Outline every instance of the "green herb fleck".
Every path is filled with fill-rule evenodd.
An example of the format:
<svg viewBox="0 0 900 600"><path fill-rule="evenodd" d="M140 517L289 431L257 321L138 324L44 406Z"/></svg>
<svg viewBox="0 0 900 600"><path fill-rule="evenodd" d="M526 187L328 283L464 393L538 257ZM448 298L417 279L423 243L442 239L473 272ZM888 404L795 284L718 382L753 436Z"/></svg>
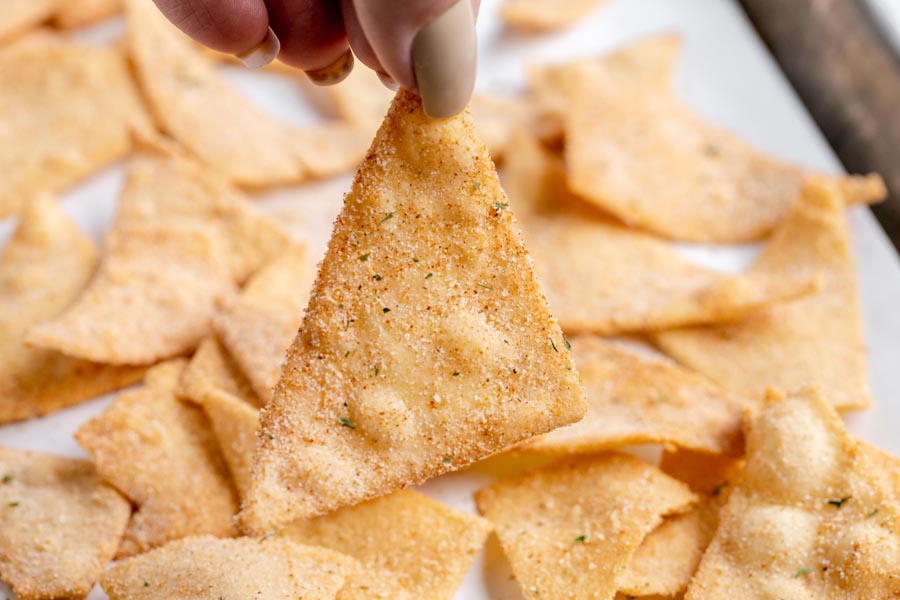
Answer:
<svg viewBox="0 0 900 600"><path fill-rule="evenodd" d="M719 495L729 484L729 480L724 480L713 488L711 495L714 497Z"/></svg>
<svg viewBox="0 0 900 600"><path fill-rule="evenodd" d="M573 366L569 365L565 367L567 368L566 369L570 371L574 370L573 369Z"/></svg>
<svg viewBox="0 0 900 600"><path fill-rule="evenodd" d="M344 358L347 358L350 354L350 350L347 350L344 355Z"/></svg>
<svg viewBox="0 0 900 600"><path fill-rule="evenodd" d="M836 500L828 500L826 504L834 506L839 509L851 498L851 496L847 496Z"/></svg>
<svg viewBox="0 0 900 600"><path fill-rule="evenodd" d="M476 191L477 190L481 188L482 184L479 180L474 183L474 187Z"/></svg>
<svg viewBox="0 0 900 600"><path fill-rule="evenodd" d="M384 314L391 312L391 309L387 307L383 307L382 311L383 311Z"/></svg>
<svg viewBox="0 0 900 600"><path fill-rule="evenodd" d="M395 213L393 211L388 213L387 214L379 223L379 225L380 225L394 217Z"/></svg>
<svg viewBox="0 0 900 600"><path fill-rule="evenodd" d="M477 286L488 290L492 290L493 288L485 284L478 282L476 284Z"/></svg>
<svg viewBox="0 0 900 600"><path fill-rule="evenodd" d="M275 438L275 436L274 435L270 433L265 433L266 437L270 440L274 440Z"/></svg>
<svg viewBox="0 0 900 600"><path fill-rule="evenodd" d="M433 277L433 273L429 272L425 277L426 280L431 278Z"/></svg>
<svg viewBox="0 0 900 600"><path fill-rule="evenodd" d="M351 429L356 429L356 425L352 420L347 417L340 417L339 420L340 425L347 427Z"/></svg>
<svg viewBox="0 0 900 600"><path fill-rule="evenodd" d="M565 334L563 334L563 337L564 345L567 351L571 351L571 344Z"/></svg>
<svg viewBox="0 0 900 600"><path fill-rule="evenodd" d="M798 578L808 574L812 572L813 569L809 567L802 567L796 571L793 575L794 578Z"/></svg>
<svg viewBox="0 0 900 600"><path fill-rule="evenodd" d="M14 479L12 475L7 474L3 476L2 481L3 484L7 484L11 483Z"/></svg>
<svg viewBox="0 0 900 600"><path fill-rule="evenodd" d="M145 581L143 584L143 587L148 588L146 587L150 587L150 583Z"/></svg>
<svg viewBox="0 0 900 600"><path fill-rule="evenodd" d="M586 534L582 534L574 539L574 543L580 544L584 544L585 543L587 538Z"/></svg>
<svg viewBox="0 0 900 600"><path fill-rule="evenodd" d="M554 341L551 336L551 338L548 338L552 347L554 351L558 352L558 349Z"/></svg>
<svg viewBox="0 0 900 600"><path fill-rule="evenodd" d="M448 464L452 462L453 458L450 456L444 456L442 460L442 461L444 464Z"/></svg>
<svg viewBox="0 0 900 600"><path fill-rule="evenodd" d="M416 257L414 257L411 259L413 263L418 263L419 261L420 260Z"/></svg>
<svg viewBox="0 0 900 600"><path fill-rule="evenodd" d="M452 375L453 376L455 377L460 375L460 372L458 371L454 371Z"/></svg>
<svg viewBox="0 0 900 600"><path fill-rule="evenodd" d="M18 507L20 503L21 502L15 501L11 502L9 502L8 505L10 507Z"/></svg>
<svg viewBox="0 0 900 600"><path fill-rule="evenodd" d="M362 254L359 256L359 260L364 262L368 260L370 255L369 253L364 253L366 254Z"/></svg>
<svg viewBox="0 0 900 600"><path fill-rule="evenodd" d="M375 365L373 369L375 377L376 376L378 376L380 371L380 369L379 365Z"/></svg>
<svg viewBox="0 0 900 600"><path fill-rule="evenodd" d="M382 276L379 274L374 274L373 277L374 280L378 281L382 280Z"/></svg>
<svg viewBox="0 0 900 600"><path fill-rule="evenodd" d="M869 518L873 517L879 512L878 509L874 509L867 514L867 518Z"/></svg>
<svg viewBox="0 0 900 600"><path fill-rule="evenodd" d="M493 203L492 207L498 212L508 208L508 204L506 203Z"/></svg>

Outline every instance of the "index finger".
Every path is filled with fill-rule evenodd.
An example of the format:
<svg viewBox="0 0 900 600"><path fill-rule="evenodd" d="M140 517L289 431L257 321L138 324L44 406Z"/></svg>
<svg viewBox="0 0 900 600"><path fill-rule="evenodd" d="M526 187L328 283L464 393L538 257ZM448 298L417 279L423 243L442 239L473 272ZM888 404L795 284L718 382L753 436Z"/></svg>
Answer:
<svg viewBox="0 0 900 600"><path fill-rule="evenodd" d="M249 51L265 40L268 32L268 14L264 0L153 0L157 6L170 21L185 33L205 46L224 53L237 54Z"/></svg>

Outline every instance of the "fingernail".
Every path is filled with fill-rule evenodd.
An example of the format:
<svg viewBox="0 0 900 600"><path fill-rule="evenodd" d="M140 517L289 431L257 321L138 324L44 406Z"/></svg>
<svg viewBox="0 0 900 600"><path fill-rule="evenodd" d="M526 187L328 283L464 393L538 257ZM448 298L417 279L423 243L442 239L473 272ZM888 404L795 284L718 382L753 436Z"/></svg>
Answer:
<svg viewBox="0 0 900 600"><path fill-rule="evenodd" d="M376 71L379 79L384 86L390 90L395 92L399 90L399 84L391 77L386 73L382 71Z"/></svg>
<svg viewBox="0 0 900 600"><path fill-rule="evenodd" d="M278 56L280 49L280 42L272 29L268 28L266 36L262 42L250 50L236 55L239 60L247 67L253 69L258 69L264 67L272 62Z"/></svg>
<svg viewBox="0 0 900 600"><path fill-rule="evenodd" d="M350 74L354 66L354 57L351 50L348 49L340 58L330 65L320 69L304 71L310 80L317 85L324 86L333 85L341 82Z"/></svg>
<svg viewBox="0 0 900 600"><path fill-rule="evenodd" d="M426 114L433 118L445 118L455 115L464 109L472 95L475 79L477 50L473 13L470 0L461 0L429 23L415 35L412 47L412 59L418 88Z"/></svg>

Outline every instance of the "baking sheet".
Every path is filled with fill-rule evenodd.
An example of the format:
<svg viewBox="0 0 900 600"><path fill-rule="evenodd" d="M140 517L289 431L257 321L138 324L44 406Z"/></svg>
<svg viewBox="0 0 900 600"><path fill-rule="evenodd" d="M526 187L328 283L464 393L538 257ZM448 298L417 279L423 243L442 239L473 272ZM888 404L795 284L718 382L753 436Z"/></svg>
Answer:
<svg viewBox="0 0 900 600"><path fill-rule="evenodd" d="M495 14L501 0L483 0L479 28L480 57L478 89L512 94L524 88L526 65L536 61L560 61L571 57L601 53L647 35L676 32L686 41L677 76L677 88L700 113L711 120L737 132L761 148L783 158L825 171L838 172L841 166L736 4L730 0L612 0L571 30L537 37L514 35L504 31ZM868 209L854 208L852 218L868 345L870 373L875 400L874 409L847 418L853 432L900 456L900 261ZM350 178L344 177L308 186L266 193L260 200L266 211L277 215L322 251ZM42 419L0 427L0 444L73 456L86 456L70 436L84 420L103 411L112 399L107 396ZM98 241L110 222L123 178L123 168L117 164L62 195L65 210ZM285 77L227 67L225 74L261 104L293 123L311 123L317 117L294 80ZM492 479L488 473L474 471L444 476L425 484L422 490L458 508L473 511L471 492ZM504 575L486 578L481 555L475 563L457 594L456 600L518 600ZM734 273L745 267L756 253L756 247L729 248L702 246L681 246L686 255L704 265ZM111 23L77 35L88 40L107 39L121 29L121 23ZM8 237L12 222L0 222L0 243ZM300 208L308 215L305 223L290 219ZM98 590L93 591L90 600L107 598ZM0 597L13 595L0 583Z"/></svg>

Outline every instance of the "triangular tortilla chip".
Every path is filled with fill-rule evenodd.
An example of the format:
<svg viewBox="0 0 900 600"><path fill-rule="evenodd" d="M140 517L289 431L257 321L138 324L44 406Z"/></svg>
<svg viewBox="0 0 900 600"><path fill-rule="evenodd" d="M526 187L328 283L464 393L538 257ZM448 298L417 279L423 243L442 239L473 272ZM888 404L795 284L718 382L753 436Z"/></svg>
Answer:
<svg viewBox="0 0 900 600"><path fill-rule="evenodd" d="M116 564L103 575L101 583L110 600L159 600L163 599L208 600L242 599L291 600L333 600L353 564L353 560L323 548L302 546L284 539L219 539L208 536L197 536L173 542L163 547Z"/></svg>
<svg viewBox="0 0 900 600"><path fill-rule="evenodd" d="M123 7L123 0L66 0L59 7L54 16L54 24L59 27L65 29L77 28L93 24L111 17L121 12Z"/></svg>
<svg viewBox="0 0 900 600"><path fill-rule="evenodd" d="M127 385L140 379L144 369L135 367L112 367L70 358L54 351L30 348L24 345L25 334L31 326L46 319L55 317L73 301L87 284L97 265L97 251L93 243L66 217L52 197L41 195L30 202L23 213L18 227L0 255L0 423L21 420L50 413Z"/></svg>
<svg viewBox="0 0 900 600"><path fill-rule="evenodd" d="M339 215L301 330L290 351L273 399L261 414L259 441L250 494L241 514L243 526L255 532L379 496L451 470L583 416L584 393L563 342L563 336L546 305L486 149L477 141L468 113L446 120L429 120L414 93L399 92Z"/></svg>
<svg viewBox="0 0 900 600"><path fill-rule="evenodd" d="M19 600L42 600L50 598L84 598L115 553L131 513L131 506L119 493L104 483L88 461L0 447L0 579L9 583Z"/></svg>
<svg viewBox="0 0 900 600"><path fill-rule="evenodd" d="M209 533L220 537L234 534L233 518L237 508L237 500L216 440L207 419L199 408L180 401L174 393L184 361L177 361L152 368L146 379L150 384L121 394L105 412L84 424L75 434L76 439L91 455L99 473L138 505L119 550L119 556L131 556L185 536Z"/></svg>
<svg viewBox="0 0 900 600"><path fill-rule="evenodd" d="M572 196L567 189L562 161L543 149L528 135L518 134L508 151L504 182L513 206L521 217L526 240L534 258L536 271L544 286L551 307L566 331L590 331L604 334L661 329L687 324L727 321L772 303L810 293L816 287L813 275L801 277L771 277L765 272L752 276L728 276L699 266L680 256L670 244L646 234L622 226L603 216L593 207Z"/></svg>
<svg viewBox="0 0 900 600"><path fill-rule="evenodd" d="M16 212L39 190L58 191L76 182L122 156L132 147L132 134L150 138L151 124L140 103L123 56L112 48L80 45L41 31L0 49L0 71L4 74L0 89L0 114L6 115L0 133L0 218ZM38 1L25 0L19 5Z"/></svg>
<svg viewBox="0 0 900 600"><path fill-rule="evenodd" d="M62 0L3 0L0 4L0 41L4 41L40 24L49 18Z"/></svg>
<svg viewBox="0 0 900 600"><path fill-rule="evenodd" d="M472 561L481 548L490 529L489 523L479 517L457 511L416 491L404 490L320 517L291 524L280 534L299 543L324 546L356 558L373 572L395 580L415 598L448 599L453 597Z"/></svg>
<svg viewBox="0 0 900 600"><path fill-rule="evenodd" d="M251 470L256 444L256 431L258 427L258 408L223 390L213 390L204 396L202 407L210 422L240 497L245 498L250 482Z"/></svg>
<svg viewBox="0 0 900 600"><path fill-rule="evenodd" d="M508 0L500 7L500 15L506 24L514 28L529 31L548 31L560 29L571 25L581 19L600 4L602 0L566 0L562 2L555 0Z"/></svg>
<svg viewBox="0 0 900 600"><path fill-rule="evenodd" d="M107 235L104 260L90 285L73 305L57 318L34 327L26 338L29 344L59 351L72 356L109 364L147 364L192 350L211 330L211 320L217 298L232 292L233 286L228 253L212 224L173 223L169 225L149 225L116 228Z"/></svg>
<svg viewBox="0 0 900 600"><path fill-rule="evenodd" d="M128 19L128 46L144 93L159 126L203 161L236 183L253 186L299 181L311 175L324 176L352 170L364 156L367 136L353 127L338 123L325 124L313 129L303 130L281 121L250 101L217 74L212 63L198 52L189 38L168 22L150 0L129 0L126 4Z"/></svg>
<svg viewBox="0 0 900 600"><path fill-rule="evenodd" d="M177 389L177 395L202 406L208 394L219 391L225 392L253 406L259 407L263 405L253 391L249 381L244 377L239 367L215 337L209 337L200 344L184 371Z"/></svg>
<svg viewBox="0 0 900 600"><path fill-rule="evenodd" d="M836 411L816 391L806 391L787 398L758 413L747 426L747 464L722 513L720 525L685 596L692 600L711 598L753 599L758 598L894 598L900 594L900 508L893 496L885 492L865 451L847 432Z"/></svg>
<svg viewBox="0 0 900 600"><path fill-rule="evenodd" d="M145 156L132 160L122 196L118 204L114 227L128 227L151 223L169 224L175 222L184 223L193 222L213 225L225 243L228 250L231 271L236 282L241 283L273 257L279 256L290 245L287 234L253 205L249 198L222 180L220 174L183 159Z"/></svg>
<svg viewBox="0 0 900 600"><path fill-rule="evenodd" d="M595 336L584 335L571 338L572 354L586 389L588 401L588 414L578 423L554 430L522 448L544 452L581 453L614 448L632 444L668 444L715 453L737 454L742 452L742 411L744 400L720 388L703 377L669 362L640 356Z"/></svg>
<svg viewBox="0 0 900 600"><path fill-rule="evenodd" d="M570 459L523 476L499 482L476 493L478 510L495 525L498 536L524 594L529 600L551 598L612 599L617 589L616 578L623 572L641 541L662 522L663 516L687 512L697 499L687 486L667 476L654 467L632 456L616 454Z"/></svg>
<svg viewBox="0 0 900 600"><path fill-rule="evenodd" d="M258 397L265 403L271 399L272 391L280 376L282 363L302 321L303 315L315 277L316 270L304 246L298 245L273 261L254 275L238 297L223 300L213 321L214 328L220 340L251 383Z"/></svg>
<svg viewBox="0 0 900 600"><path fill-rule="evenodd" d="M663 350L680 362L704 374L721 385L749 398L761 398L766 388L772 387L787 391L811 384L828 391L828 399L840 410L864 408L871 403L855 269L843 199L833 184L812 181L805 189L790 218L777 230L751 270L786 278L816 272L821 274L822 287L818 294L766 309L735 323L715 327L678 330L657 334L654 339Z"/></svg>
<svg viewBox="0 0 900 600"><path fill-rule="evenodd" d="M664 37L638 42L603 60L577 63L568 76L569 110L566 120L566 161L572 190L623 221L673 239L697 242L735 243L759 239L787 217L801 187L811 174L808 170L765 155L735 135L702 120L676 93L671 82L673 66L681 43L675 37ZM851 202L878 202L886 196L883 183L878 178L847 183ZM647 69L652 77L642 74Z"/></svg>

